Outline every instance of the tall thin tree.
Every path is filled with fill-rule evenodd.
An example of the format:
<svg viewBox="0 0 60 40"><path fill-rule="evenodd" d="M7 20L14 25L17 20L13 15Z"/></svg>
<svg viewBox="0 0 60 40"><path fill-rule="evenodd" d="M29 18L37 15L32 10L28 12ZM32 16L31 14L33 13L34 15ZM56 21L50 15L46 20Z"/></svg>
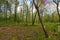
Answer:
<svg viewBox="0 0 60 40"><path fill-rule="evenodd" d="M59 23L60 21L60 15L59 10L58 6L59 8L59 3L60 1L58 0L53 0L53 2L57 5L56 9L57 7L57 11L59 18Z"/></svg>
<svg viewBox="0 0 60 40"><path fill-rule="evenodd" d="M19 0L15 0L15 14L14 17L15 15L14 20L15 22L16 20L17 14L16 16L17 12L17 7L19 2L17 1Z"/></svg>
<svg viewBox="0 0 60 40"><path fill-rule="evenodd" d="M40 22L43 30L45 34L45 37L48 38L48 34L46 30L42 20L40 14L39 10L39 6L36 4L34 0L33 1L33 3L37 11L39 19ZM39 1L44 2L42 0Z"/></svg>

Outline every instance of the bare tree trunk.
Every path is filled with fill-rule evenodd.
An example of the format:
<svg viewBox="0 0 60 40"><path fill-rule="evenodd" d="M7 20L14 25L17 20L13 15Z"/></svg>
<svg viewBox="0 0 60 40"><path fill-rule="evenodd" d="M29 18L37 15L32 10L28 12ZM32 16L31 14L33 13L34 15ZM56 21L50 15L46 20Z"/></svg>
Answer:
<svg viewBox="0 0 60 40"><path fill-rule="evenodd" d="M15 18L14 16L14 21L16 21L16 17L17 9L17 0L15 2L15 16L14 14Z"/></svg>
<svg viewBox="0 0 60 40"><path fill-rule="evenodd" d="M5 11L6 22L7 24L7 7Z"/></svg>
<svg viewBox="0 0 60 40"><path fill-rule="evenodd" d="M56 3L54 0L53 1L57 6L57 11L59 18L59 24L60 22L60 16L58 6L59 6L59 2Z"/></svg>
<svg viewBox="0 0 60 40"><path fill-rule="evenodd" d="M33 13L33 1L32 4L32 25L34 25Z"/></svg>
<svg viewBox="0 0 60 40"><path fill-rule="evenodd" d="M14 21L16 21L16 5L15 8L15 14Z"/></svg>
<svg viewBox="0 0 60 40"><path fill-rule="evenodd" d="M27 21L28 15L28 6L27 8L26 12L27 10L26 17L26 26L28 21L28 19Z"/></svg>
<svg viewBox="0 0 60 40"><path fill-rule="evenodd" d="M3 6L4 4L4 17L6 21L5 10L6 12L5 7L6 2L4 2Z"/></svg>
<svg viewBox="0 0 60 40"><path fill-rule="evenodd" d="M35 4L34 0L33 1L33 3L38 13L39 18L39 22L40 22L44 32L45 33L45 37L48 38L48 34L46 30L45 31L45 27L40 16L39 9L39 7Z"/></svg>
<svg viewBox="0 0 60 40"><path fill-rule="evenodd" d="M28 6L26 4L27 9L26 10L26 26L28 22L27 18L28 20Z"/></svg>
<svg viewBox="0 0 60 40"><path fill-rule="evenodd" d="M58 8L59 4L57 2L57 11L59 18L59 24L60 22L60 18L59 9Z"/></svg>
<svg viewBox="0 0 60 40"><path fill-rule="evenodd" d="M6 6L7 1L6 0L5 7L5 13L6 21L7 23L7 4Z"/></svg>
<svg viewBox="0 0 60 40"><path fill-rule="evenodd" d="M11 20L11 12L12 14L11 9L11 5L9 10L10 12L9 20L10 18Z"/></svg>
<svg viewBox="0 0 60 40"><path fill-rule="evenodd" d="M36 12L34 17L32 21L32 25L34 25L36 17L37 12Z"/></svg>

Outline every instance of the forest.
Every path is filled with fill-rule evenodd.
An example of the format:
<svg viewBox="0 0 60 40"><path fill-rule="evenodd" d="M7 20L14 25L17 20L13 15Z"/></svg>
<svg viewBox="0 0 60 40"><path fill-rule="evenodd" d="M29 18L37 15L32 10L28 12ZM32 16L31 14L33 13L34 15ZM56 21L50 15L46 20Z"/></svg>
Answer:
<svg viewBox="0 0 60 40"><path fill-rule="evenodd" d="M0 40L60 40L60 0L0 0Z"/></svg>

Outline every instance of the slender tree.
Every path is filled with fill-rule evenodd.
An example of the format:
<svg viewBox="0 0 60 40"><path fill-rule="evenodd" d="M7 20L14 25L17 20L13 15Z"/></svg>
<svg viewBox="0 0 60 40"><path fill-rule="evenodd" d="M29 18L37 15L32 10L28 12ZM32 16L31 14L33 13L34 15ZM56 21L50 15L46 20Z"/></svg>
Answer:
<svg viewBox="0 0 60 40"><path fill-rule="evenodd" d="M40 22L42 27L45 34L45 37L48 37L48 34L46 30L42 20L40 14L39 10L39 6L36 4L34 0L33 1L33 3L37 11L39 19ZM39 0L39 1L43 3L43 0Z"/></svg>
<svg viewBox="0 0 60 40"><path fill-rule="evenodd" d="M17 7L19 2L17 1L19 0L15 0L15 10L14 21L16 21L16 17L18 16L16 16L17 12Z"/></svg>
<svg viewBox="0 0 60 40"><path fill-rule="evenodd" d="M58 0L53 0L53 2L57 5L56 9L57 7L57 11L59 18L59 23L60 21L60 15L59 10L58 6L59 8L59 3L60 1Z"/></svg>
<svg viewBox="0 0 60 40"><path fill-rule="evenodd" d="M29 10L30 12L27 2L27 0L24 0L24 14L26 15L24 15L26 18L26 26L29 20L30 22L30 17L29 19L30 15Z"/></svg>
<svg viewBox="0 0 60 40"><path fill-rule="evenodd" d="M32 26L34 24L33 17L33 0L32 3Z"/></svg>

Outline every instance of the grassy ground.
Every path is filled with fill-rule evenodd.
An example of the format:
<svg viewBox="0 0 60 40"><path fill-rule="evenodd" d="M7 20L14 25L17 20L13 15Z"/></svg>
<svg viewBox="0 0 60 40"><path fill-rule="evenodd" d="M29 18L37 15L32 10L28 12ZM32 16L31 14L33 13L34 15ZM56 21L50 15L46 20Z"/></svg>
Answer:
<svg viewBox="0 0 60 40"><path fill-rule="evenodd" d="M26 27L26 23L22 22L23 23L19 22L7 21L9 20L5 21L0 21L0 40L60 40L60 32L58 32L58 24L60 23L56 23L48 22L44 23L46 28L46 30L48 33L49 37L47 38L45 38L45 36L41 26L39 23L35 23L32 27L31 23L27 23L27 25Z"/></svg>
<svg viewBox="0 0 60 40"><path fill-rule="evenodd" d="M47 37L46 39L43 31L41 25L36 26L38 25L30 26L24 26L26 25L22 26L18 25L17 27L17 24L14 26L13 22L11 26L9 22L9 26L8 24L7 26L8 23L3 26L0 26L0 40L60 40L60 31L59 34L57 28L58 30L57 25L56 23L45 23L46 29L49 35L48 39ZM3 25L3 21L2 23L0 25Z"/></svg>

